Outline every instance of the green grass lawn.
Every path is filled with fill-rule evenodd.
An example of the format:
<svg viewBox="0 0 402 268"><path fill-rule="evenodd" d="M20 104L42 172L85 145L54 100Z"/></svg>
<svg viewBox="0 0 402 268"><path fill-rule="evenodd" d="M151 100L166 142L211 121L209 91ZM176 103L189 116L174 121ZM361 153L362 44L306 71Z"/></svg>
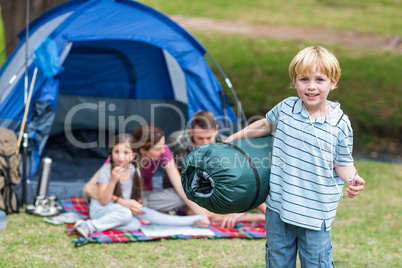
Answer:
<svg viewBox="0 0 402 268"><path fill-rule="evenodd" d="M44 222L42 218L21 213L22 214L10 214L8 220L8 227L0 232L0 267L109 267L113 266L124 267L264 267L265 240L220 239L214 240L201 239L181 240L163 240L151 242L142 242L122 244L91 244L75 249L71 241L74 237L69 237L63 232L65 226L55 226ZM355 199L340 200L338 211L332 230L335 263L337 267L399 267L402 262L401 224L402 212L402 165L358 161L356 165L359 169L359 173L366 181L366 189Z"/></svg>
<svg viewBox="0 0 402 268"><path fill-rule="evenodd" d="M216 19L237 20L255 23L263 23L277 25L308 26L315 27L322 27L340 30L349 30L374 33L388 35L402 35L402 20L399 18L402 10L402 5L400 0L368 0L364 1L356 0L296 0L278 1L256 0L238 0L234 1L222 0L209 0L199 1L177 0L173 1L153 0L139 0L142 2L168 14L184 15L189 16L207 17Z"/></svg>
<svg viewBox="0 0 402 268"><path fill-rule="evenodd" d="M216 33L192 32L202 42L219 63L231 80L237 93L248 118L257 115L262 116L281 100L289 96L296 96L295 90L289 87L290 79L288 75L288 67L291 60L302 47L316 44L325 46L334 52L338 58L342 69L342 74L337 88L328 96L330 100L340 102L342 110L350 117L354 131L355 143L365 148L373 143L378 143L381 137L399 139L402 131L402 79L400 75L400 66L402 62L402 55L388 51L366 50L360 50L332 44L277 40L268 38L255 38L238 35L224 35Z"/></svg>
<svg viewBox="0 0 402 268"><path fill-rule="evenodd" d="M395 52L352 48L332 44L305 42L293 40L276 40L262 37L257 38L238 35L192 31L193 35L204 45L217 60L231 80L248 118L262 116L278 102L288 96L295 95L295 91L289 88L288 65L295 54L307 45L320 44L334 51L340 61L342 73L338 88L330 94L329 99L340 102L343 110L350 117L355 133L355 144L360 147L372 147L387 143L388 139L401 141L400 134L402 130L402 79L400 75L400 67L402 63L402 55ZM325 0L313 0L303 1L299 0L283 1L248 0L230 1L222 0L190 1L182 0L172 1L148 0L143 2L169 14L182 14L188 16L202 16L219 19L239 20L252 22L306 26L317 26L337 29L379 33L385 35L401 35L402 23L398 15L402 9L401 2L397 0L368 1L348 0L335 1ZM0 50L4 45L2 41L3 36L0 32Z"/></svg>
<svg viewBox="0 0 402 268"><path fill-rule="evenodd" d="M402 21L400 17L402 10L401 0L370 0L366 1L352 0L294 0L284 1L248 0L229 1L223 0L189 1L185 0L168 1L155 0L139 0L167 14L214 18L220 20L231 20L278 25L321 27L332 29L396 36L402 36ZM385 147L381 144L389 144L389 139L401 142L400 134L402 130L402 80L400 73L402 58L401 54L385 51L350 48L340 45L328 44L323 40L320 44L334 51L340 62L342 70L342 76L338 88L330 95L329 99L341 102L341 107L351 119L355 134L355 143L360 147ZM292 58L300 49L318 43L295 41L280 41L267 38L253 38L236 35L191 31L217 60L231 80L248 117L262 116L279 101L288 96L295 94L294 90L288 88L289 83L287 68Z"/></svg>
<svg viewBox="0 0 402 268"><path fill-rule="evenodd" d="M7 57L5 51L3 51L5 47L5 39L3 29L3 22L0 14L0 53L3 53L0 56L0 67L3 64Z"/></svg>
<svg viewBox="0 0 402 268"><path fill-rule="evenodd" d="M74 248L70 237L63 233L64 226L54 226L43 222L42 218L21 213L9 215L8 228L0 232L0 267L108 267L112 266L135 267L264 267L265 240L218 239L168 240L122 244L87 245L81 248ZM362 194L355 200L341 200L332 231L336 267L400 267L402 246L401 240L402 196L402 166L389 164L361 161L356 163L362 177L366 179L367 185ZM401 35L401 0L369 0L365 1L351 0L291 0L287 1L243 0L234 1L220 0L191 1L185 0L168 1L156 0L144 0L143 2L169 14L175 14L281 25L307 26L375 33L385 35ZM402 131L402 102L400 68L402 62L401 55L392 52L357 49L321 43L336 53L342 68L342 76L338 87L330 96L330 100L339 101L343 110L350 116L355 132L355 143L367 146L380 141L379 137L389 137L399 139ZM256 38L216 33L192 32L217 60L230 78L248 117L262 116L280 100L295 93L289 86L287 68L291 59L302 47L313 44L296 41L280 41L267 38ZM0 26L0 51L5 46Z"/></svg>

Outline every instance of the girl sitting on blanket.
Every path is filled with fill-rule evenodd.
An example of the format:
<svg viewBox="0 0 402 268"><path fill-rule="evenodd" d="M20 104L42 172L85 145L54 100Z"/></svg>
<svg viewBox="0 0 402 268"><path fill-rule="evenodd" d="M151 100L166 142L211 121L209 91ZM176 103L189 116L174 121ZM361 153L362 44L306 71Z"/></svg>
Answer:
<svg viewBox="0 0 402 268"><path fill-rule="evenodd" d="M80 235L86 238L93 232L99 232L112 229L123 231L135 231L140 229L141 223L139 219L162 225L192 225L192 223L203 219L207 217L206 215L184 216L183 217L163 214L151 209L143 207L141 203L143 191L142 181L136 157L139 152L135 146L133 136L129 134L120 134L115 137L114 144L110 149L110 162L102 167L97 178L98 199L92 199L90 206L90 219L85 221L81 220L75 223L74 228Z"/></svg>
<svg viewBox="0 0 402 268"><path fill-rule="evenodd" d="M175 163L175 160L169 148L166 144L163 130L153 125L145 124L138 127L133 133L134 142L136 143L136 149L137 157L136 161L140 170L143 184L143 190L142 204L146 207L162 212L166 212L187 206L191 213L201 215L208 214L208 211L202 208L187 198L182 187L180 174ZM99 199L98 195L97 178L99 173L99 169L84 187L83 191L85 195L90 197L90 199ZM173 187L160 190L154 188L161 188L162 185L156 185L160 187L154 187L154 178L156 173L159 168L163 168ZM210 222L207 217L195 223L197 227L208 227ZM134 203L130 209L139 211L140 207L136 207ZM110 156L106 161L104 165L110 163ZM265 221L265 218L261 220Z"/></svg>

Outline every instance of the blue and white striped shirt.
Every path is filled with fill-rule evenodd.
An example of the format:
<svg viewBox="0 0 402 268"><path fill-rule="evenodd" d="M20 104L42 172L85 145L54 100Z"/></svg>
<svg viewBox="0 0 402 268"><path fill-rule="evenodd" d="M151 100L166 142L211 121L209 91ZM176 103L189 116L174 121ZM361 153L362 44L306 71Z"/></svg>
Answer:
<svg viewBox="0 0 402 268"><path fill-rule="evenodd" d="M353 133L349 119L340 108L339 103L326 101L333 109L330 114L310 120L308 113L303 105L302 100L296 97L289 97L278 104L266 114L266 118L273 124L277 126L274 143L270 181L270 191L266 201L268 208L280 214L282 220L287 223L309 229L320 230L324 220L327 231L330 229L335 216L339 198L339 193L330 172L332 173L341 190L343 186L343 182L336 174L333 163L343 166L353 165L352 149L353 145ZM331 171L327 168L326 160ZM320 145L322 150L321 154Z"/></svg>

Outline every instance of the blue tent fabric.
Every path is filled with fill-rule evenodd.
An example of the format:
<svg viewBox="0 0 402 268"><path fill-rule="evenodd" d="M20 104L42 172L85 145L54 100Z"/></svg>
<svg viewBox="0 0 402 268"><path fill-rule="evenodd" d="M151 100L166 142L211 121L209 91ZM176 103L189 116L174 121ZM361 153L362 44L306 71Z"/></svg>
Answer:
<svg viewBox="0 0 402 268"><path fill-rule="evenodd" d="M29 29L30 56L28 70L29 81L31 81L35 67L39 67L33 91L28 117L29 138L33 144L31 153L29 178L35 177L47 141L54 131L58 133L60 127L68 116L68 112L91 102L90 106L96 110L82 109L82 115L86 112L99 113L99 118L114 120L120 116L138 115L152 123L151 115L167 118L158 118L167 135L178 128L178 122L189 119L197 110L207 110L213 113L221 122L224 114L228 115L227 121L237 122L237 118L230 106L226 104L226 112L220 97L222 87L205 59L206 49L188 32L165 15L146 5L130 0L71 0L44 13L31 23ZM20 44L0 69L0 126L11 128L18 134L25 108L24 93L25 45L25 30L19 34ZM120 131L118 123L104 123L99 119L70 125L78 131L82 129L82 124L87 125L90 131L115 125L116 131ZM184 111L184 117L177 114ZM110 103L102 111L105 103ZM136 122L129 126L135 128ZM58 129L52 131L56 124ZM133 129L124 129L129 132Z"/></svg>
<svg viewBox="0 0 402 268"><path fill-rule="evenodd" d="M55 42L48 37L43 37L33 45L33 56L35 64L41 68L43 72L46 77L51 77L56 75L64 69L60 65L57 48Z"/></svg>
<svg viewBox="0 0 402 268"><path fill-rule="evenodd" d="M97 50L93 49L93 42L89 41L81 42L77 42L70 52L69 59L64 66L67 69L72 69L77 71L63 74L60 80L62 89L59 93L72 95L83 94L90 96L102 96L109 97L149 99L156 98L164 99L165 98L173 99L174 97L162 52L158 48L138 42L122 41L115 45L111 40L97 42ZM81 92L84 87L86 92ZM159 90L163 86L165 90ZM136 90L146 88L148 90ZM77 80L77 76L82 77ZM136 77L141 77L137 81ZM83 60L86 64L82 65ZM113 45L113 49L109 48Z"/></svg>

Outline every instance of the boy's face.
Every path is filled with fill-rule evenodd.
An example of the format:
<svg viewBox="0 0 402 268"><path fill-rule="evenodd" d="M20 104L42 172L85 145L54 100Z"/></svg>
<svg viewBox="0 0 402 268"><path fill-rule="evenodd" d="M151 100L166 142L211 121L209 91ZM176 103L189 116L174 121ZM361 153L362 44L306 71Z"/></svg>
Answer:
<svg viewBox="0 0 402 268"><path fill-rule="evenodd" d="M321 111L325 112L325 109L327 97L330 91L334 89L338 81L332 82L325 74L321 73L321 70L314 67L311 74L301 74L297 75L294 87L296 88L299 98L302 99L303 103L310 115L313 113Z"/></svg>

